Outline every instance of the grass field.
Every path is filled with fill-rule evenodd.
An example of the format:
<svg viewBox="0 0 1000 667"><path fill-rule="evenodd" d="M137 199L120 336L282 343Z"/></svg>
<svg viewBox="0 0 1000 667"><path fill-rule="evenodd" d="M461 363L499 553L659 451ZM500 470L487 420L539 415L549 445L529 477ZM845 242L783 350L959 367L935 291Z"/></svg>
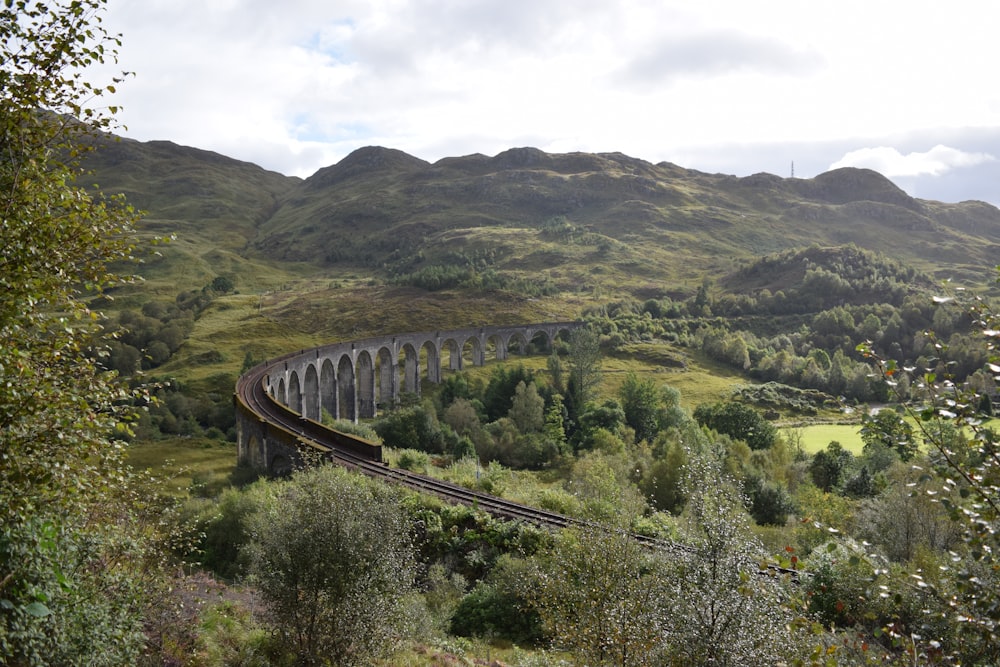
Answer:
<svg viewBox="0 0 1000 667"><path fill-rule="evenodd" d="M215 496L232 483L232 475L236 467L236 443L200 438L182 438L178 437L135 444L128 449L127 463L137 471L147 471L153 476L159 487L159 491L169 496L180 497L189 495L208 497Z"/></svg>
<svg viewBox="0 0 1000 667"><path fill-rule="evenodd" d="M812 424L807 426L783 428L782 433L793 438L798 438L802 448L806 453L813 454L826 448L831 441L838 441L843 448L857 455L861 455L863 444L860 435L860 424Z"/></svg>

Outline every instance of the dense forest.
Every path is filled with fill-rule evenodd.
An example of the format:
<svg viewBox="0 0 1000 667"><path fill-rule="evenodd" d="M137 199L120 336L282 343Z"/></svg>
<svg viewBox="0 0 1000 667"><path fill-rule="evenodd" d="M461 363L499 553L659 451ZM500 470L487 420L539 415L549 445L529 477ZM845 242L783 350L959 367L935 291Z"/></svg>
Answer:
<svg viewBox="0 0 1000 667"><path fill-rule="evenodd" d="M619 156L551 156L529 149L429 164L386 149L364 149L303 182L179 147L112 142L113 107L96 112L90 103L115 92L76 76L92 63L112 60L118 38L100 27L105 0L9 3L1 12L0 198L0 663L14 665L739 665L996 664L1000 659L997 631L998 438L992 422L998 372L996 291L979 259L991 253L989 207L914 201L877 175L832 173L808 180L711 176ZM469 325L557 318L584 321L574 334L501 362L451 372L362 423L323 421L382 444L389 463L575 518L573 527L553 532L376 482L317 459L279 480L237 467L232 392L238 374L274 355L325 341L449 324ZM875 220L907 226L919 242L896 254L873 246ZM852 439L804 446L805 428L848 425ZM127 198L80 185L83 168L115 185ZM805 244L812 218L844 237ZM364 211L367 234L344 239ZM220 205L218 191L245 192Z"/></svg>

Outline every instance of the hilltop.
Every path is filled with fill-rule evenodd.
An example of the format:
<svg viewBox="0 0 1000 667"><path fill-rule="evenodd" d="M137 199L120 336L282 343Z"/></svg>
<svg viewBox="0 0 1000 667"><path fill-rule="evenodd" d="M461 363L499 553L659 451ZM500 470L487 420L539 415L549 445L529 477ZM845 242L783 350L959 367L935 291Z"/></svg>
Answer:
<svg viewBox="0 0 1000 667"><path fill-rule="evenodd" d="M946 277L978 287L988 284L1000 241L1000 210L982 202L945 203L912 198L876 171L840 168L810 179L709 174L668 163L653 164L618 153L549 154L533 148L514 148L494 156L448 157L432 164L397 150L367 146L305 179L285 176L211 152L164 142L140 142L106 136L87 162L88 178L108 193L122 193L146 214L139 229L147 236L176 236L139 266L142 284L117 291L111 309L139 309L152 300L180 305L198 319L192 335L160 370L186 377L235 372L245 355L261 358L297 347L384 333L488 324L571 319L616 300L683 301L707 286L721 313L747 312L750 303L771 313L757 325L771 331L785 327L773 318L783 312L800 316L840 304L900 303L907 292L926 291ZM214 280L231 287L232 292L204 317L191 310Z"/></svg>
<svg viewBox="0 0 1000 667"><path fill-rule="evenodd" d="M699 172L668 163L653 164L618 153L548 154L533 148L514 148L493 157L478 155L445 158L432 164L393 149L366 146L304 180L285 176L216 154L165 142L110 141L89 163L94 179L106 192L123 192L134 205L146 211L145 230L179 235L170 255L187 260L186 274L198 280L227 271L243 286L256 290L253 264L307 265L317 271L360 270L390 277L456 264L554 284L555 289L576 291L614 284L636 294L660 284L685 284L704 274L726 276L738 263L796 247L853 245L882 253L941 277L959 277L981 282L984 269L993 265L1000 240L1000 210L981 202L945 203L912 198L874 170L842 168L806 180L759 174L743 178Z"/></svg>

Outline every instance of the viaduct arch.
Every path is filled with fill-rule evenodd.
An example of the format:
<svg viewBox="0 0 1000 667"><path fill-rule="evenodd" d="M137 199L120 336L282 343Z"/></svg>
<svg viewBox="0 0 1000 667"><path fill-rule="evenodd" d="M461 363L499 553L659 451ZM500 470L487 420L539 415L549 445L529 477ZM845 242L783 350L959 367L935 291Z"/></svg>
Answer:
<svg viewBox="0 0 1000 667"><path fill-rule="evenodd" d="M445 362L449 371L459 371L468 365L480 366L490 359L507 360L511 352L526 355L532 345L550 351L556 339L584 325L579 322L555 322L514 326L496 326L389 335L348 342L333 343L284 355L264 363L247 372L237 383L237 435L239 463L269 474L282 474L299 458L294 442L277 430L269 429L266 419L239 400L240 386L259 382L268 399L281 409L296 414L302 420L319 427L324 411L336 419L355 421L376 417L380 409L398 404L404 392L420 395L422 381L440 383ZM352 451L369 459L381 461L381 447L348 434L338 434Z"/></svg>

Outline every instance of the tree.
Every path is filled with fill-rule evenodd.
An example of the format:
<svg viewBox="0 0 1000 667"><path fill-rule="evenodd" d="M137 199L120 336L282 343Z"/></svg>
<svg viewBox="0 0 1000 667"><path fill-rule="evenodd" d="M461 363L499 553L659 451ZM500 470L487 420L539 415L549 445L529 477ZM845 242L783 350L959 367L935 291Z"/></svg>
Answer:
<svg viewBox="0 0 1000 667"><path fill-rule="evenodd" d="M895 451L901 460L905 462L913 458L919 448L913 437L913 428L896 411L889 409L881 409L874 416L866 414L862 420L861 435L866 453L870 450L881 448Z"/></svg>
<svg viewBox="0 0 1000 667"><path fill-rule="evenodd" d="M781 591L777 581L758 575L759 560L764 551L752 533L733 482L722 473L721 464L708 453L692 454L686 468L685 491L689 499L682 515L684 548L670 559L662 580L662 594L667 602L662 609L665 651L672 661L668 664L741 666L781 664L788 656L792 643L788 628L793 615L781 603Z"/></svg>
<svg viewBox="0 0 1000 667"><path fill-rule="evenodd" d="M556 645L566 647L573 653L577 664L626 666L651 664L661 637L660 625L662 601L659 592L657 569L659 565L653 554L638 542L624 524L603 526L590 524L561 532L550 552L539 558L539 569L536 576L527 581L528 594L539 614L546 632Z"/></svg>
<svg viewBox="0 0 1000 667"><path fill-rule="evenodd" d="M532 575L530 561L513 558L504 553L497 560L496 564L490 571L485 580L481 581L461 600L451 618L451 632L461 636L477 636L491 638L502 638L520 644L534 644L543 639L541 621L537 612L530 604L524 583Z"/></svg>
<svg viewBox="0 0 1000 667"><path fill-rule="evenodd" d="M1000 658L1000 587L997 555L1000 551L1000 443L995 432L984 425L978 412L981 393L971 384L963 385L956 377L927 370L901 366L896 361L880 357L869 343L857 348L877 369L886 387L893 390L901 376L906 376L925 400L908 411L930 452L929 459L937 490L932 489L961 537L962 547L951 552L949 562L941 564L937 577L942 584L927 583L919 570L910 574L946 608L954 636L948 639L922 632L921 643L914 648L915 655L937 654L957 664L995 664ZM935 297L935 301L958 300L975 328L971 336L985 346L989 354L987 367L994 376L999 372L1000 318L981 297L960 292L956 297ZM966 447L955 439L948 425L973 434ZM929 334L930 342L939 353L946 354L949 347ZM906 443L904 450L916 449L916 443Z"/></svg>
<svg viewBox="0 0 1000 667"><path fill-rule="evenodd" d="M661 433L655 442L654 453L659 451L660 455L652 463L640 482L639 487L643 494L651 503L657 509L679 515L686 500L682 488L684 469L687 462L687 455L679 437L668 437L668 433Z"/></svg>
<svg viewBox="0 0 1000 667"><path fill-rule="evenodd" d="M103 198L75 185L80 156L92 146L91 136L112 126L113 107L95 108L115 87L91 84L84 77L86 66L114 59L119 39L100 26L104 0L6 2L0 12L0 227L0 662L7 664L134 664L143 642L140 619L145 604L139 572L149 543L131 533L136 511L124 504L129 488L121 438L134 394L94 359L102 352L100 315L88 308L88 298L129 279L108 269L133 257L135 213L121 200Z"/></svg>
<svg viewBox="0 0 1000 667"><path fill-rule="evenodd" d="M590 328L577 328L570 334L569 347L569 363L570 367L569 380L567 388L568 408L574 417L580 415L584 410L586 405L593 397L594 391L600 381L600 365L601 355L598 334Z"/></svg>
<svg viewBox="0 0 1000 667"><path fill-rule="evenodd" d="M486 420L492 422L506 416L511 407L513 398L517 387L520 383L533 384L533 373L522 365L509 368L501 365L494 370L483 394L483 403L486 414Z"/></svg>
<svg viewBox="0 0 1000 667"><path fill-rule="evenodd" d="M406 627L404 598L412 589L415 573L415 555L406 514L393 489L335 466L323 466L298 473L290 480L278 483L272 498L249 519L251 571L261 593L302 664L360 665L392 651Z"/></svg>
<svg viewBox="0 0 1000 667"><path fill-rule="evenodd" d="M620 387L619 394L625 416L626 423L634 429L637 441L643 441L652 442L658 430L659 399L660 397L652 380L640 380L634 372L630 372Z"/></svg>
<svg viewBox="0 0 1000 667"><path fill-rule="evenodd" d="M523 381L517 385L508 416L522 434L536 433L542 431L545 423L544 400L539 396L534 383L526 385Z"/></svg>
<svg viewBox="0 0 1000 667"><path fill-rule="evenodd" d="M700 424L721 433L743 441L754 450L766 449L772 446L777 434L775 427L771 424L753 408L734 401L698 405L693 415Z"/></svg>
<svg viewBox="0 0 1000 667"><path fill-rule="evenodd" d="M481 427L478 414L474 406L468 399L462 398L456 398L444 411L443 417L442 421L454 430L458 435L470 437L479 431Z"/></svg>
<svg viewBox="0 0 1000 667"><path fill-rule="evenodd" d="M423 405L416 405L411 407L399 409L384 416L374 423L373 428L384 443L397 448L411 448L433 453L440 453L444 451L445 444L440 424L433 409Z"/></svg>
<svg viewBox="0 0 1000 667"><path fill-rule="evenodd" d="M829 492L841 484L843 475L852 463L854 458L852 453L844 448L836 441L831 441L826 449L816 452L809 467L809 471L814 484L825 492Z"/></svg>
<svg viewBox="0 0 1000 667"><path fill-rule="evenodd" d="M564 421L565 420L563 399L561 395L557 393L552 396L551 404L545 413L545 421L543 429L546 437L559 446L560 451L565 450L567 445Z"/></svg>

